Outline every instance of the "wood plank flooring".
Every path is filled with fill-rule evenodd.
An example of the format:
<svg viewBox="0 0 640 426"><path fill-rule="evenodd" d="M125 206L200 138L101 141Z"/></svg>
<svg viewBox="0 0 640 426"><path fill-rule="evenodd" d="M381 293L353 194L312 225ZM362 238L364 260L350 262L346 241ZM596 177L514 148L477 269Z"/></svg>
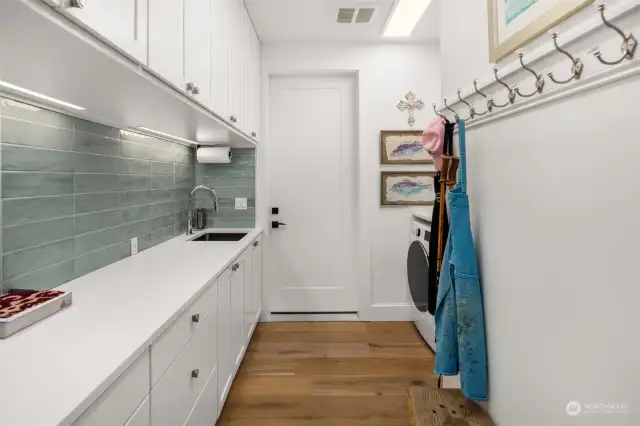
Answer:
<svg viewBox="0 0 640 426"><path fill-rule="evenodd" d="M412 323L368 323L358 322L324 323L265 323L259 324L229 395L218 426L406 426L410 424L406 393L410 386L437 387L437 377L433 372L434 354L424 343Z"/></svg>

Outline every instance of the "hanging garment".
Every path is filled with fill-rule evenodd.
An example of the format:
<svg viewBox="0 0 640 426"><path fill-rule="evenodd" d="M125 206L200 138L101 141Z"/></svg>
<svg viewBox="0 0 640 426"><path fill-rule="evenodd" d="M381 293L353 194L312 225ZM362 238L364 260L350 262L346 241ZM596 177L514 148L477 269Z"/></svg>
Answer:
<svg viewBox="0 0 640 426"><path fill-rule="evenodd" d="M443 197L445 196L445 187L440 183L441 173L439 172L434 178L435 199L430 230L429 250L428 293L428 311L431 315L435 315L440 268L443 250L442 245L447 239L449 231L449 221ZM453 136L455 125L441 118L438 123L432 122L423 135L423 143L428 146L427 151L433 156L437 168L442 166L442 157L448 155L452 152Z"/></svg>
<svg viewBox="0 0 640 426"><path fill-rule="evenodd" d="M462 391L468 399L479 401L487 400L487 357L482 297L476 256L470 223L469 202L466 190L466 146L464 121L459 121L460 163L458 184L448 194L448 203L450 219L450 230L445 251L440 278L435 316L437 344L435 370L436 374L451 375L460 374Z"/></svg>
<svg viewBox="0 0 640 426"><path fill-rule="evenodd" d="M433 157L436 170L441 170L444 141L445 125L445 121L442 117L437 117L429 123L422 135L421 141L426 151Z"/></svg>

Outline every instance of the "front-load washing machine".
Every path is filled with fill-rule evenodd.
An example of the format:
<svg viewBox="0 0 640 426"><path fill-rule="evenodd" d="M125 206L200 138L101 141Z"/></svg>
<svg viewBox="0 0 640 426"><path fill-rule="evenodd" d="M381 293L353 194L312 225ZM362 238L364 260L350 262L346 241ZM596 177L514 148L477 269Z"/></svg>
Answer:
<svg viewBox="0 0 640 426"><path fill-rule="evenodd" d="M429 249L431 221L429 216L415 212L412 216L410 241L407 258L407 274L409 289L412 301L412 318L418 330L428 345L435 351L436 347L435 336L435 322L434 317L437 294L437 282L430 282L429 275Z"/></svg>

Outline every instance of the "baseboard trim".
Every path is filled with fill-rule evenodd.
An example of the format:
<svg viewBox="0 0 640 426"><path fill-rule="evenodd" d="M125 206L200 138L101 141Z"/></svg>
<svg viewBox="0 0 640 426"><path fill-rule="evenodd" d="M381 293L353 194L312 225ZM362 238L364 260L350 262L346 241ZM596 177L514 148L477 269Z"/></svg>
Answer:
<svg viewBox="0 0 640 426"><path fill-rule="evenodd" d="M272 313L266 318L266 322L326 322L361 321L357 313L337 313L331 314L323 313L319 314L307 313L283 314L276 314Z"/></svg>
<svg viewBox="0 0 640 426"><path fill-rule="evenodd" d="M411 314L411 310L412 306L408 304L373 304L371 307L369 312L370 316L370 321L375 322L392 321L390 322L412 321Z"/></svg>

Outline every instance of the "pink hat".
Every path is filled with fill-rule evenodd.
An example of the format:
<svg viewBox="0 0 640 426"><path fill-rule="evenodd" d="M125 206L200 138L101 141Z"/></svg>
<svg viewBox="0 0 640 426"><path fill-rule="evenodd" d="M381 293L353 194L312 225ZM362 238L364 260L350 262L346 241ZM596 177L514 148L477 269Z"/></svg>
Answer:
<svg viewBox="0 0 640 426"><path fill-rule="evenodd" d="M442 160L444 141L445 126L444 125L444 119L440 117L437 117L429 123L422 136L421 141L425 149L434 159L435 168L440 171L442 168Z"/></svg>

